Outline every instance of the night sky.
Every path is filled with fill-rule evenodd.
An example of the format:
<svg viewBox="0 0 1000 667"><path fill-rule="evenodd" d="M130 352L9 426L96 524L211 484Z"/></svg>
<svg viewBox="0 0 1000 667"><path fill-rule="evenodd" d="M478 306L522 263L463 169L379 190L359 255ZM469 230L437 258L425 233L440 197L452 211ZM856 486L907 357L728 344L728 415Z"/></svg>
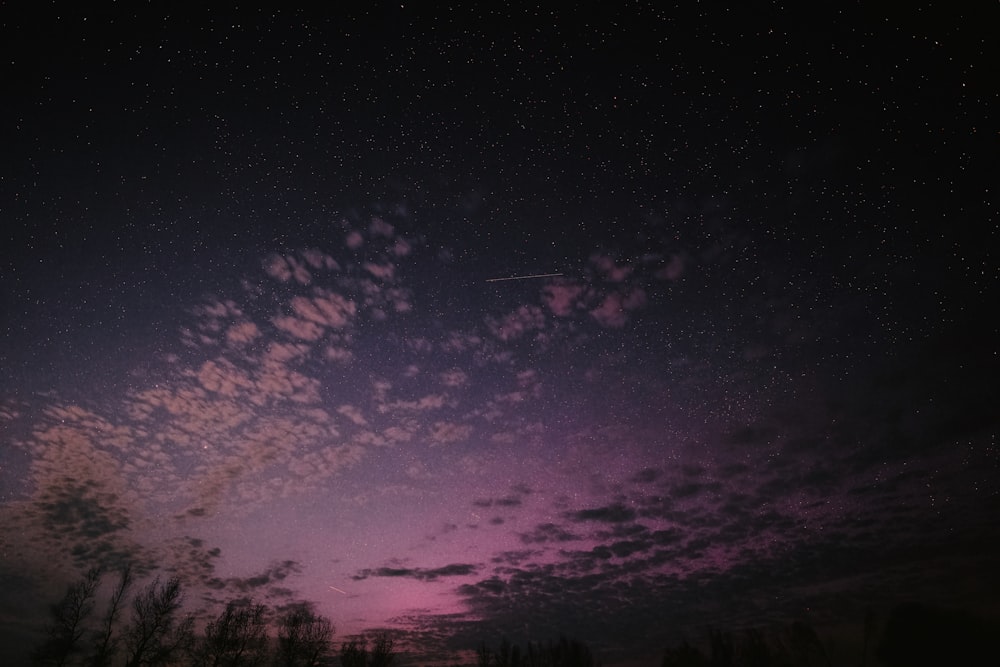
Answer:
<svg viewBox="0 0 1000 667"><path fill-rule="evenodd" d="M804 620L830 637L905 599L993 614L1000 612L1000 451L998 428L998 63L996 2L976 16L938 2L891 9L848 2L802 5L616 2L585 8L364 4L365 10L225 10L129 2L0 7L0 637L8 660L19 660L42 627L46 609L87 567L134 562L150 574L181 576L190 612L216 614L225 600L250 596L273 607L308 600L345 635L392 629L406 664L466 660L479 641L582 638L608 663L657 664L665 646L711 627L741 628Z"/></svg>

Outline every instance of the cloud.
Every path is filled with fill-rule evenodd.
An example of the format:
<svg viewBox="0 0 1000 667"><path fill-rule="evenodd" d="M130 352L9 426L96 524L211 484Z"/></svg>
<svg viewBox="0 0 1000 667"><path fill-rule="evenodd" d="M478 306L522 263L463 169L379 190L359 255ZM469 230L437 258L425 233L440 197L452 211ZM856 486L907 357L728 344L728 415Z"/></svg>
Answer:
<svg viewBox="0 0 1000 667"><path fill-rule="evenodd" d="M395 235L395 229L393 225L378 217L373 217L369 225L368 229L370 236L374 238L381 237L392 239Z"/></svg>
<svg viewBox="0 0 1000 667"><path fill-rule="evenodd" d="M438 568L429 569L421 568L398 568L384 567L373 569L365 569L352 576L353 580L359 581L372 577L389 577L410 578L422 581L435 581L443 577L466 576L475 574L478 569L474 564L451 564Z"/></svg>
<svg viewBox="0 0 1000 667"><path fill-rule="evenodd" d="M338 413L348 418L350 421L356 425L363 426L368 423L360 409L352 405L346 404L337 408Z"/></svg>
<svg viewBox="0 0 1000 667"><path fill-rule="evenodd" d="M636 517L636 513L634 509L617 504L597 508L580 510L572 512L568 512L565 516L569 519L576 522L585 522L590 521L616 523L630 521Z"/></svg>
<svg viewBox="0 0 1000 667"><path fill-rule="evenodd" d="M443 421L438 421L430 426L429 439L433 445L443 445L466 441L475 429L470 425Z"/></svg>
<svg viewBox="0 0 1000 667"><path fill-rule="evenodd" d="M389 411L409 411L420 412L441 409L445 404L446 400L444 396L440 394L429 394L415 400L401 400L383 404L379 406L380 411L384 412Z"/></svg>
<svg viewBox="0 0 1000 667"><path fill-rule="evenodd" d="M255 323L248 321L244 321L235 324L229 327L226 332L226 339L230 344L237 345L245 345L250 343L261 335L260 329Z"/></svg>
<svg viewBox="0 0 1000 667"><path fill-rule="evenodd" d="M547 284L542 291L543 303L556 315L562 317L568 316L584 301L581 297L585 294L586 289L583 285L570 283Z"/></svg>
<svg viewBox="0 0 1000 667"><path fill-rule="evenodd" d="M531 305L523 305L499 320L492 318L487 318L487 324L491 334L500 340L506 342L516 340L535 330L543 329L546 325L546 321L543 311L539 307Z"/></svg>
<svg viewBox="0 0 1000 667"><path fill-rule="evenodd" d="M363 268L374 277L386 281L391 281L395 275L395 267L391 264L378 264L371 262L367 262L363 264Z"/></svg>
<svg viewBox="0 0 1000 667"><path fill-rule="evenodd" d="M349 324L357 312L356 304L350 300L336 293L326 289L315 289L311 297L296 296L291 299L290 306L296 316L327 328L343 328Z"/></svg>
<svg viewBox="0 0 1000 667"><path fill-rule="evenodd" d="M288 282L292 280L303 285L308 285L312 280L312 276L306 267L304 262L292 256L283 256L276 254L271 254L264 262L264 269L267 274L281 282Z"/></svg>
<svg viewBox="0 0 1000 667"><path fill-rule="evenodd" d="M354 361L355 357L352 351L348 348L331 345L324 348L323 352L326 359L332 361L343 364L346 364Z"/></svg>
<svg viewBox="0 0 1000 667"><path fill-rule="evenodd" d="M618 264L614 258L606 255L595 254L590 257L591 265L597 270L598 274L602 276L607 280L611 282L619 283L624 281L632 274L633 270L631 266L623 264Z"/></svg>
<svg viewBox="0 0 1000 667"><path fill-rule="evenodd" d="M654 274L656 278L663 280L676 281L683 277L686 267L686 263L684 257L678 254L673 254L670 258L666 265L660 269Z"/></svg>
<svg viewBox="0 0 1000 667"><path fill-rule="evenodd" d="M331 256L315 248L301 250L300 255L311 268L320 270L331 271L340 271L340 264Z"/></svg>
<svg viewBox="0 0 1000 667"><path fill-rule="evenodd" d="M656 481L660 477L661 471L653 468L644 468L633 476L632 481L639 483L651 483Z"/></svg>
<svg viewBox="0 0 1000 667"><path fill-rule="evenodd" d="M613 328L622 328L628 320L628 313L645 305L647 301L646 292L642 289L637 287L623 292L613 292L606 295L598 306L590 310L590 314L601 326Z"/></svg>
<svg viewBox="0 0 1000 667"><path fill-rule="evenodd" d="M364 243L364 238L362 234L356 230L352 230L347 233L345 237L345 245L351 249L359 249Z"/></svg>
<svg viewBox="0 0 1000 667"><path fill-rule="evenodd" d="M204 582L207 587L216 590L226 590L232 593L248 594L259 598L263 596L265 600L271 597L283 598L288 597L289 589L275 585L294 575L300 575L303 571L302 565L296 561L287 559L283 561L274 561L263 571L257 574L246 577L212 578Z"/></svg>
<svg viewBox="0 0 1000 667"><path fill-rule="evenodd" d="M440 376L442 384L446 387L453 388L464 387L468 382L468 374L459 369L450 369L441 373Z"/></svg>
<svg viewBox="0 0 1000 667"><path fill-rule="evenodd" d="M282 315L273 317L272 322L276 328L286 333L295 338L306 341L316 341L323 335L324 331L323 327L314 322L285 315Z"/></svg>
<svg viewBox="0 0 1000 667"><path fill-rule="evenodd" d="M553 542L564 542L578 540L582 537L552 523L545 523L543 524L538 524L531 532L519 534L521 541L526 544L535 544Z"/></svg>

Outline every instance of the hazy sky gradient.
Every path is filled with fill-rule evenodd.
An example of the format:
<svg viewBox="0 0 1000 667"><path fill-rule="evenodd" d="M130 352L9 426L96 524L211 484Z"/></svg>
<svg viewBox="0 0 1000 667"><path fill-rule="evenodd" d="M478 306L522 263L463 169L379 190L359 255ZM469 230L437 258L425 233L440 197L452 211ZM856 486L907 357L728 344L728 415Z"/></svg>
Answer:
<svg viewBox="0 0 1000 667"><path fill-rule="evenodd" d="M396 631L410 661L451 660L483 639L583 638L609 663L658 659L666 644L710 626L736 627L805 619L820 629L861 621L866 610L914 599L996 613L999 503L997 431L996 46L980 18L919 6L902 10L665 8L632 3L603 9L426 9L398 5L363 11L161 11L157 8L9 10L4 20L0 264L0 620L6 641L36 632L47 605L86 567L133 561L146 571L180 575L191 611L215 614L227 599L246 596L275 606L305 599L334 621L339 637L379 627Z"/></svg>

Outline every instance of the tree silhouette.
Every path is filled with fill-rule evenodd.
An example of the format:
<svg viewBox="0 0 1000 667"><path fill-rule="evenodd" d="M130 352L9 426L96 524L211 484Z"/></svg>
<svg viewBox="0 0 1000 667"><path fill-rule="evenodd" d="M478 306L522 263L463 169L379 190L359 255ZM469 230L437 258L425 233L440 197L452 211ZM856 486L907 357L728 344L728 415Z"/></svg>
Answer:
<svg viewBox="0 0 1000 667"><path fill-rule="evenodd" d="M51 623L47 632L47 640L34 652L34 659L37 664L63 666L82 649L81 641L86 629L86 624L95 606L95 592L100 579L100 569L93 568L86 573L82 580L69 586L63 599L58 603L50 607Z"/></svg>
<svg viewBox="0 0 1000 667"><path fill-rule="evenodd" d="M285 667L315 667L328 654L334 629L329 619L315 613L307 607L299 605L288 610L278 620L278 662Z"/></svg>
<svg viewBox="0 0 1000 667"><path fill-rule="evenodd" d="M263 664L267 658L268 646L266 613L268 609L262 604L241 604L236 601L230 601L220 615L206 625L204 638L200 641L195 661L196 665L207 667L229 667L252 666Z"/></svg>
<svg viewBox="0 0 1000 667"><path fill-rule="evenodd" d="M118 650L119 638L114 635L115 628L126 603L126 596L132 584L133 578L133 572L130 564L125 564L119 572L119 578L109 600L107 609L102 621L101 627L95 637L95 645L93 654L90 661L91 667L107 667Z"/></svg>
<svg viewBox="0 0 1000 667"><path fill-rule="evenodd" d="M175 577L162 584L156 579L144 589L133 599L131 621L125 632L125 642L127 650L126 667L140 667L166 664L190 649L193 641L193 620L189 617L179 622L176 618L182 599L179 579Z"/></svg>
<svg viewBox="0 0 1000 667"><path fill-rule="evenodd" d="M678 646L666 649L660 667L829 667L830 661L823 644L812 627L805 623L797 621L787 626L767 629L749 627L738 634L715 628L708 629L708 654L685 641Z"/></svg>
<svg viewBox="0 0 1000 667"><path fill-rule="evenodd" d="M598 663L587 644L563 637L557 642L551 642L545 645L529 642L525 648L512 644L506 639L502 639L497 650L492 652L483 641L477 651L478 667L596 667Z"/></svg>
<svg viewBox="0 0 1000 667"><path fill-rule="evenodd" d="M740 664L746 667L769 667L774 664L774 660L771 649L764 634L760 629L754 628L749 628L744 631L743 641L740 646Z"/></svg>
<svg viewBox="0 0 1000 667"><path fill-rule="evenodd" d="M390 667L395 658L394 641L386 632L381 632L373 636L370 650L368 643L368 639L364 637L354 638L341 644L340 653L341 667Z"/></svg>
<svg viewBox="0 0 1000 667"><path fill-rule="evenodd" d="M709 628L708 633L709 637L710 653L709 664L713 667L732 667L734 664L735 646L732 634L728 632L715 628Z"/></svg>
<svg viewBox="0 0 1000 667"><path fill-rule="evenodd" d="M366 667L367 659L367 641L363 638L354 638L349 641L342 642L339 653L340 657L341 667Z"/></svg>
<svg viewBox="0 0 1000 667"><path fill-rule="evenodd" d="M813 628L807 623L800 621L795 621L786 629L785 634L791 656L792 664L807 667L816 666L829 667L830 661L823 643Z"/></svg>
<svg viewBox="0 0 1000 667"><path fill-rule="evenodd" d="M374 636L370 653L369 667L390 667L395 658L394 645L394 640L385 632L381 632Z"/></svg>
<svg viewBox="0 0 1000 667"><path fill-rule="evenodd" d="M661 667L706 667L708 663L704 654L697 648L693 646L685 640L679 646L672 648L668 648L665 652L661 663Z"/></svg>

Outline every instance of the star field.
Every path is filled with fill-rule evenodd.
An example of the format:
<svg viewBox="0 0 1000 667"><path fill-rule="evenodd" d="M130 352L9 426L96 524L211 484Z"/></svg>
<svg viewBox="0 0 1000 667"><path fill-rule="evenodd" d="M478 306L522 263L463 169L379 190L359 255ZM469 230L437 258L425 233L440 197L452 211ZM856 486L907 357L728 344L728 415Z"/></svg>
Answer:
<svg viewBox="0 0 1000 667"><path fill-rule="evenodd" d="M856 633L868 613L911 599L996 617L998 536L997 359L997 48L986 28L998 18L918 3L909 8L659 5L637 2L594 8L375 5L343 9L176 8L142 5L10 7L2 18L0 208L0 614L4 662L23 663L51 601L89 567L134 563L143 575L175 574L200 624L236 597L276 606L303 601L334 621L340 639L382 628L394 634L403 664L471 664L479 641L584 638L606 664L658 663L666 647L714 627L747 628L806 621L827 639L834 665L857 660Z"/></svg>

